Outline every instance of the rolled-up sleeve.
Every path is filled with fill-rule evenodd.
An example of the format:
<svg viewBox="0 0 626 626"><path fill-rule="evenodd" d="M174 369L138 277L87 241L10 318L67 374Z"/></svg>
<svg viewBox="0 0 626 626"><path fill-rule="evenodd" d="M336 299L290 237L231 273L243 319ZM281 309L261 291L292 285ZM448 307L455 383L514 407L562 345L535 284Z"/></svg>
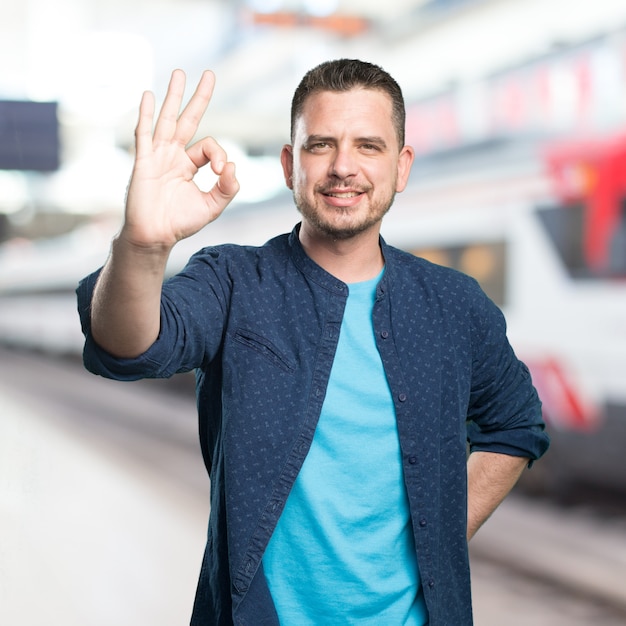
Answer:
<svg viewBox="0 0 626 626"><path fill-rule="evenodd" d="M216 275L208 268L217 257L207 250L194 255L184 270L164 283L161 297L160 332L154 343L142 354L134 358L118 358L103 350L94 340L91 331L91 305L93 294L99 275L99 270L81 280L76 290L78 311L85 340L83 351L83 362L88 371L107 378L130 381L145 378L167 378L177 373L190 371L200 366L215 354L221 341L224 324L224 300L219 279L207 280Z"/></svg>
<svg viewBox="0 0 626 626"><path fill-rule="evenodd" d="M541 457L550 445L543 420L541 402L535 389L528 368L516 356L506 336L506 324L503 314L488 298L483 297L473 315L474 333L475 340L473 348L472 383L468 413L468 439L471 452L482 451L501 453L528 458L532 461Z"/></svg>
<svg viewBox="0 0 626 626"><path fill-rule="evenodd" d="M167 354L171 351L168 346L169 342L163 335L163 324L159 337L147 351L134 358L119 358L112 355L100 347L93 338L91 331L91 302L99 271L82 280L79 284L77 290L78 309L82 331L85 337L85 341L83 349L83 362L86 369L95 374L121 381L131 381L143 378L158 377L168 377L177 372L167 370L166 364L170 361Z"/></svg>

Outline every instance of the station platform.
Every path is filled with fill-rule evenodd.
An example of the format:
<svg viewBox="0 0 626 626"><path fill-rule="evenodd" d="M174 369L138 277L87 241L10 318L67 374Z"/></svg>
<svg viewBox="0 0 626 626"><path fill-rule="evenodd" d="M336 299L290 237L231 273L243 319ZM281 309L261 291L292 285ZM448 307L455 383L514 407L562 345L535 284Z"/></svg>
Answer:
<svg viewBox="0 0 626 626"><path fill-rule="evenodd" d="M96 446L90 446L52 421L38 408L32 407L8 388L0 386L0 624L26 626L46 624L69 626L166 626L188 624L204 545L208 510L185 495L151 481L149 476Z"/></svg>
<svg viewBox="0 0 626 626"><path fill-rule="evenodd" d="M203 551L208 513L208 482L195 441L195 405L192 394L158 393L153 385L135 387L93 377L78 366L32 354L0 351L0 625L21 626L59 625L68 626L171 626L188 625ZM605 518L592 510L564 510L553 503L511 495L470 542L475 626L520 626L531 623L541 626L621 626L626 618L626 517ZM96 420L98 406L103 416Z"/></svg>

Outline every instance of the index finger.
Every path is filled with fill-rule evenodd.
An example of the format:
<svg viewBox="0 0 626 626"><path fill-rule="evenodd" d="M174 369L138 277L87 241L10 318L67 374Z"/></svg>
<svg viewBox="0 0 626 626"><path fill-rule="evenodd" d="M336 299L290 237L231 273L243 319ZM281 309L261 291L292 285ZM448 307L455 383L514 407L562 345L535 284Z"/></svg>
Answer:
<svg viewBox="0 0 626 626"><path fill-rule="evenodd" d="M154 113L154 96L151 92L147 91L143 93L139 109L139 118L135 129L136 147L136 154L140 156L150 153L152 149L152 128Z"/></svg>

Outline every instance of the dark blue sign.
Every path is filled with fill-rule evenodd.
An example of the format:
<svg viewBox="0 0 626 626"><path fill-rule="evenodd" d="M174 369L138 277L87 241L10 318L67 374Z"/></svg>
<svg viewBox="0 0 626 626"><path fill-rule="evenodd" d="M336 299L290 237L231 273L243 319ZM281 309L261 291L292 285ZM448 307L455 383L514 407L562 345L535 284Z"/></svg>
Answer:
<svg viewBox="0 0 626 626"><path fill-rule="evenodd" d="M60 152L59 127L56 102L6 101L0 101L0 170L47 171L54 171L59 168Z"/></svg>

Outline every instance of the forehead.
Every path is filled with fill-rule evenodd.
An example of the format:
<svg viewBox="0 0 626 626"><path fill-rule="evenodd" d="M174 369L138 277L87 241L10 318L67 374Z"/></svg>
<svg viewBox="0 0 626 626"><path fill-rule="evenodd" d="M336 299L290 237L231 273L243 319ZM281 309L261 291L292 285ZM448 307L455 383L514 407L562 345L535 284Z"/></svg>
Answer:
<svg viewBox="0 0 626 626"><path fill-rule="evenodd" d="M333 136L352 134L366 136L377 135L387 137L395 136L392 114L392 98L385 92L377 89L355 88L348 91L322 91L314 93L307 98L295 123L296 140L303 140L311 134Z"/></svg>

